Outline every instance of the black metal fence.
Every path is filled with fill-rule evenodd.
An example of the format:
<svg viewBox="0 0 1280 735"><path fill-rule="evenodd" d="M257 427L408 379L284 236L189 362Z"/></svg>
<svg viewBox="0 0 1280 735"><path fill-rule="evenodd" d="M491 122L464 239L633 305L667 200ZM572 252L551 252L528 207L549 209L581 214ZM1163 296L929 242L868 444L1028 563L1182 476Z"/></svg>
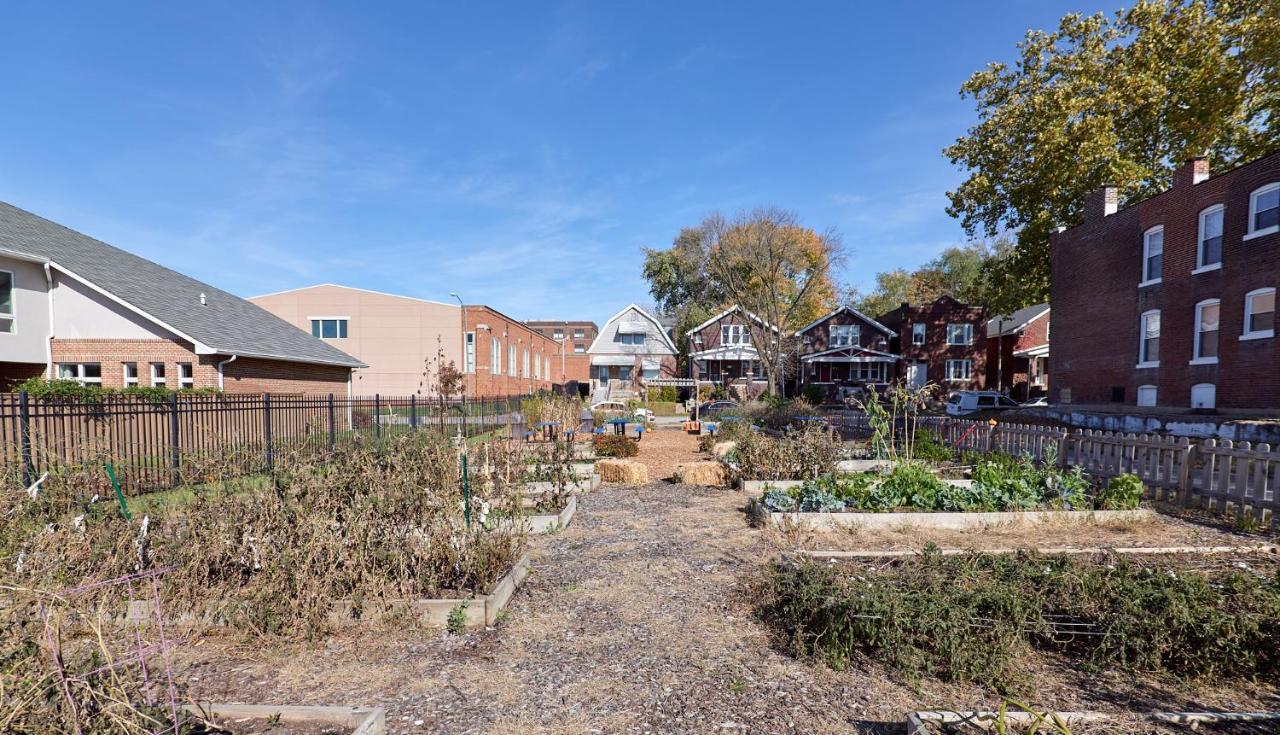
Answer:
<svg viewBox="0 0 1280 735"><path fill-rule="evenodd" d="M95 399L41 398L21 393L0 395L0 482L27 487L46 471L80 467L105 476L105 464L110 461L123 489L131 494L201 482L215 475L270 473L278 456L331 451L337 443L360 437L376 438L420 430L432 430L468 438L496 432L502 436L523 437L524 423L519 404L526 396L507 396L465 400L412 396L349 397L329 395L233 394L173 394L159 398L145 395L111 394Z"/></svg>

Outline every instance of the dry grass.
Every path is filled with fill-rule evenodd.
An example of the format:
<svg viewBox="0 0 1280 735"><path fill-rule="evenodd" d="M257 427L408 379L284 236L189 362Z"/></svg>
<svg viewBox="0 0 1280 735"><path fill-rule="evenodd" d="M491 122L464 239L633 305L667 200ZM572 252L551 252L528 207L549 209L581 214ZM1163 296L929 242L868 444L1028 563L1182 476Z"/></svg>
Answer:
<svg viewBox="0 0 1280 735"><path fill-rule="evenodd" d="M596 462L595 467L603 482L630 484L643 484L648 482L648 470L644 465L632 460L620 459L604 459Z"/></svg>
<svg viewBox="0 0 1280 735"><path fill-rule="evenodd" d="M676 466L673 475L675 481L682 484L724 487L728 484L724 466L718 462L705 461L705 462L681 463Z"/></svg>
<svg viewBox="0 0 1280 735"><path fill-rule="evenodd" d="M711 452L712 456L718 459L724 458L737 447L737 441L724 441L722 442L716 442L712 445Z"/></svg>

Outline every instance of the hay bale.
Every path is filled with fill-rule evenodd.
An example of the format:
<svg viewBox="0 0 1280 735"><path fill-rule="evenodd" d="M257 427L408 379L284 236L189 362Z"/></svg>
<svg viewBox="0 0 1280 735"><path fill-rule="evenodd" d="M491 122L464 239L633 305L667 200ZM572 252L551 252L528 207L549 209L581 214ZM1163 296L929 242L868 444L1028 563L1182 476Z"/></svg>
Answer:
<svg viewBox="0 0 1280 735"><path fill-rule="evenodd" d="M648 482L648 472L645 466L635 461L623 459L603 459L596 462L595 467L596 472L604 482L627 484L643 484Z"/></svg>
<svg viewBox="0 0 1280 735"><path fill-rule="evenodd" d="M673 475L677 482L683 484L711 486L727 486L727 480L724 467L720 462L702 461L701 462L685 463L678 464L675 468Z"/></svg>
<svg viewBox="0 0 1280 735"><path fill-rule="evenodd" d="M735 449L737 445L737 441L723 441L721 442L715 442L712 446L712 455L718 459L722 459Z"/></svg>

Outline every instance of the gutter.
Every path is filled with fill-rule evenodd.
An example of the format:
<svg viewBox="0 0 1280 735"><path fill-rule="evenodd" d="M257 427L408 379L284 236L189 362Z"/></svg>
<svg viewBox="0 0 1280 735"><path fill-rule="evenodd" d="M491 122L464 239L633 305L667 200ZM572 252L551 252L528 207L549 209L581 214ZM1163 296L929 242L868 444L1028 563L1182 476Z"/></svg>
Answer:
<svg viewBox="0 0 1280 735"><path fill-rule="evenodd" d="M218 389L221 391L224 387L224 367L229 364L235 361L239 356L238 354L232 354L229 358L223 361L218 364Z"/></svg>

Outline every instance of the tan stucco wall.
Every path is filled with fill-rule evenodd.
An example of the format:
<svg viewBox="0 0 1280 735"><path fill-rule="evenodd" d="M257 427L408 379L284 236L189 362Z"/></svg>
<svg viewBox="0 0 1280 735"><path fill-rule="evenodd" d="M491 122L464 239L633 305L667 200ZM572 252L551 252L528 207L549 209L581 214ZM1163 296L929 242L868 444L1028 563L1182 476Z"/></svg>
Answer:
<svg viewBox="0 0 1280 735"><path fill-rule="evenodd" d="M405 396L416 393L429 393L430 389L423 385L424 361L430 359L434 365L439 348L443 348L445 359L461 367L461 314L458 306L332 285L323 285L251 298L252 302L309 333L312 317L346 317L348 321L348 338L324 340L367 364L368 368L354 371L351 390L354 395L384 395Z"/></svg>
<svg viewBox="0 0 1280 735"><path fill-rule="evenodd" d="M47 342L49 334L49 324L46 277L42 265L0 256L0 269L14 274L15 288L14 310L15 316L15 329L13 333L0 333L0 362L29 363L45 364L47 360Z"/></svg>

